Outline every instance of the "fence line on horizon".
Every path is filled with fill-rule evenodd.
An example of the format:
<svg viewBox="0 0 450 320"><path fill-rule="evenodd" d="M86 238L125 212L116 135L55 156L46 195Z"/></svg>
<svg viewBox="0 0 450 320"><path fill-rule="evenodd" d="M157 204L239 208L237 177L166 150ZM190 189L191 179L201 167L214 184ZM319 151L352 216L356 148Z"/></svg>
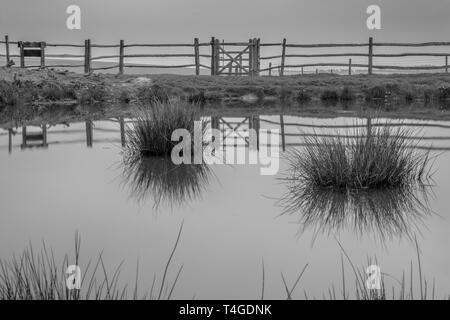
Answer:
<svg viewBox="0 0 450 320"><path fill-rule="evenodd" d="M120 40L118 44L93 44L90 39L86 40L81 44L11 41L5 36L4 41L0 41L4 48L4 53L0 52L0 57L5 58L5 65L12 67L11 58L20 58L20 67L25 68L52 67L57 68L83 68L85 73L106 70L117 69L119 74L123 74L126 68L160 68L164 69L173 68L192 68L195 75L200 75L200 70L209 70L211 75L240 75L257 76L263 73L272 77L275 69L280 76L285 75L289 69L297 68L302 75L305 68L334 67L347 68L349 76L357 68L367 70L367 74L373 74L375 70L420 71L441 70L447 73L449 68L448 59L450 53L430 52L375 53L373 48L390 48L394 47L411 48L450 47L450 42L395 43L375 42L371 36L368 42L360 43L338 43L304 44L288 43L286 39L278 43L262 43L259 38L254 38L244 42L228 42L212 37L211 42L201 42L196 37L192 43L176 43L172 44L142 43L126 44L124 40ZM417 65L411 66L389 65L380 65L374 64L374 58L389 58L414 57L438 57L443 59L443 65ZM192 63L177 64L173 65L163 64L127 63L126 60L132 58L187 58L192 59ZM125 53L128 48L190 48L192 53ZM320 48L363 48L366 52L322 53L298 53L298 49L317 49ZM344 62L318 62L297 64L288 62L294 58L341 58L349 58ZM85 51L81 54L73 54L63 53L49 54L45 52L46 47L65 48L78 48ZM46 65L46 58L61 59L72 59L80 64L62 64ZM114 54L92 56L92 52L94 48L111 49L118 51ZM280 47L280 54L261 56L261 48ZM25 57L41 57L41 64L26 66ZM352 57L366 58L367 63L353 63ZM113 64L108 66L93 67L95 61ZM17 45L19 49L19 54L11 54L11 45ZM201 48L209 48L210 53L201 53ZM261 67L261 61L267 62L269 66ZM117 59L113 62L105 60ZM280 61L275 66L274 61Z"/></svg>

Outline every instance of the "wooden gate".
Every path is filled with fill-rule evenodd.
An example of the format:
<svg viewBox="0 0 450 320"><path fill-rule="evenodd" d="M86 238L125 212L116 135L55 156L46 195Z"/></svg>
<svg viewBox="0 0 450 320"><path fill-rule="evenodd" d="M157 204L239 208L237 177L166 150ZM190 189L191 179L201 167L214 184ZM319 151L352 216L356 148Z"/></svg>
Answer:
<svg viewBox="0 0 450 320"><path fill-rule="evenodd" d="M260 67L259 63L260 45L260 40L255 38L248 41L250 42L229 42L221 41L218 39L212 38L211 44L212 48L211 63L211 75L244 75L251 76L258 75Z"/></svg>

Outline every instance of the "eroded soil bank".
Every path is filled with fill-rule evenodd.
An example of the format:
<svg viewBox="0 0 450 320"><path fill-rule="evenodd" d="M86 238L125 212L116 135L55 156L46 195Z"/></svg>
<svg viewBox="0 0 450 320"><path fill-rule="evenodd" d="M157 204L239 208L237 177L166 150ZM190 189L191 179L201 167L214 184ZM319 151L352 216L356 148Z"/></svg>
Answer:
<svg viewBox="0 0 450 320"><path fill-rule="evenodd" d="M165 94L195 100L217 101L238 99L247 100L289 100L294 101L317 100L338 100L345 101L357 99L372 100L388 98L396 100L429 100L450 98L450 74L380 75L360 75L346 76L331 74L320 74L296 76L274 77L263 76L259 77L240 77L165 75L145 75L141 76L131 75L97 74L84 75L65 71L47 70L31 70L2 67L0 71L1 88L0 93L0 101L4 104L14 102L14 93L21 93L18 99L31 99L35 101L52 101L66 99L77 99L81 102L86 101L126 101L145 97L147 92L154 95Z"/></svg>
<svg viewBox="0 0 450 320"><path fill-rule="evenodd" d="M225 77L169 75L130 75L96 74L85 75L65 71L49 70L30 70L14 68L0 68L0 125L4 128L18 122L53 122L74 121L87 118L96 119L109 117L130 115L135 106L156 99L167 99L167 97L177 97L202 104L209 114L219 110L236 116L249 112L270 114L289 111L289 113L296 114L330 117L341 116L355 116L368 112L375 112L380 116L439 120L450 119L450 74L380 75L364 75L344 76L329 74L277 77Z"/></svg>

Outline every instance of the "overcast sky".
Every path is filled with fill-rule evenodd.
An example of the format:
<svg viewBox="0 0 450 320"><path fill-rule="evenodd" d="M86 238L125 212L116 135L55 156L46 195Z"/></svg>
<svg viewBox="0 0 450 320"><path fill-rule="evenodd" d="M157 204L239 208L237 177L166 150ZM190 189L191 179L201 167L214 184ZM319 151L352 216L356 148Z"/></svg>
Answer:
<svg viewBox="0 0 450 320"><path fill-rule="evenodd" d="M43 40L51 42L64 41L77 42L89 37L98 43L115 42L122 38L127 41L158 42L190 41L197 36L203 41L208 41L211 36L230 41L245 40L251 37L259 37L264 41L275 41L285 37L294 42L364 41L370 34L380 41L413 41L450 40L450 0L387 0L381 1L351 0L167 0L3 0L0 15L0 29L2 34L9 34L12 40ZM370 31L366 28L366 7L371 4L379 4L382 10L382 30ZM67 18L66 9L71 4L78 4L82 10L82 30L67 30L65 23Z"/></svg>

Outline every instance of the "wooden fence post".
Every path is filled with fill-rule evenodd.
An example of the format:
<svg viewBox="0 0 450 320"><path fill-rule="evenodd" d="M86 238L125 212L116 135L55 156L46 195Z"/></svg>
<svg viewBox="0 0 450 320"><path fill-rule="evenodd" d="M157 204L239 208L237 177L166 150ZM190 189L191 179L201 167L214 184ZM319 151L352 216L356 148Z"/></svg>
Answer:
<svg viewBox="0 0 450 320"><path fill-rule="evenodd" d="M12 152L12 133L13 133L12 129L8 129L8 151L10 155Z"/></svg>
<svg viewBox="0 0 450 320"><path fill-rule="evenodd" d="M448 73L448 56L446 56L445 59L445 72Z"/></svg>
<svg viewBox="0 0 450 320"><path fill-rule="evenodd" d="M272 76L272 64L270 61L269 66L269 76Z"/></svg>
<svg viewBox="0 0 450 320"><path fill-rule="evenodd" d="M366 124L367 132L367 139L370 139L372 135L372 123L370 115L368 118L367 116L367 126Z"/></svg>
<svg viewBox="0 0 450 320"><path fill-rule="evenodd" d="M280 116L280 123L281 135L282 147L282 151L284 152L286 148L285 137L285 131L284 118L282 114Z"/></svg>
<svg viewBox="0 0 450 320"><path fill-rule="evenodd" d="M119 118L120 129L121 143L121 144L123 148L126 144L126 140L125 125L124 118L122 117Z"/></svg>
<svg viewBox="0 0 450 320"><path fill-rule="evenodd" d="M211 75L215 75L215 61L216 57L215 50L215 37L212 37L211 40L211 71Z"/></svg>
<svg viewBox="0 0 450 320"><path fill-rule="evenodd" d="M24 55L23 42L21 41L19 41L18 46L19 46L20 56L20 67L23 68L25 67L25 60Z"/></svg>
<svg viewBox="0 0 450 320"><path fill-rule="evenodd" d="M280 76L284 76L285 59L286 51L286 38L284 38L282 44L282 50L281 65L281 69Z"/></svg>
<svg viewBox="0 0 450 320"><path fill-rule="evenodd" d="M252 61L253 59L252 64L253 68L252 72L252 76L256 76L258 71L257 62L257 40L258 39L254 38L252 40Z"/></svg>
<svg viewBox="0 0 450 320"><path fill-rule="evenodd" d="M196 38L194 40L194 46L195 64L195 68L196 75L200 75L200 65L199 48L199 40L200 39Z"/></svg>
<svg viewBox="0 0 450 320"><path fill-rule="evenodd" d="M243 69L243 63L242 54L239 58L239 75L242 75Z"/></svg>
<svg viewBox="0 0 450 320"><path fill-rule="evenodd" d="M372 75L373 70L373 37L370 37L369 40L369 44L368 67L368 74L371 75Z"/></svg>
<svg viewBox="0 0 450 320"><path fill-rule="evenodd" d="M304 75L304 68L302 65L301 70L301 74Z"/></svg>
<svg viewBox="0 0 450 320"><path fill-rule="evenodd" d="M40 42L41 57L40 62L40 67L43 68L45 67L45 49L46 43L44 42Z"/></svg>
<svg viewBox="0 0 450 320"><path fill-rule="evenodd" d="M216 54L215 63L216 64L215 69L215 74L218 75L219 75L220 67L220 48L220 40L218 39L216 39L215 46L215 50Z"/></svg>
<svg viewBox="0 0 450 320"><path fill-rule="evenodd" d="M351 75L352 75L352 60L350 57L349 62L349 67L348 74Z"/></svg>
<svg viewBox="0 0 450 320"><path fill-rule="evenodd" d="M27 141L27 128L26 126L22 126L22 143L21 147L24 148L26 147Z"/></svg>
<svg viewBox="0 0 450 320"><path fill-rule="evenodd" d="M84 59L85 59L84 67L84 71L86 74L90 73L91 69L91 46L90 39L86 40L85 41L85 55Z"/></svg>
<svg viewBox="0 0 450 320"><path fill-rule="evenodd" d="M248 64L249 66L249 70L248 74L249 76L253 76L253 53L254 55L253 48L253 40L251 39L249 39L249 60Z"/></svg>
<svg viewBox="0 0 450 320"><path fill-rule="evenodd" d="M256 75L259 76L260 74L260 38L256 39L255 38L256 52L256 57L255 55L256 61Z"/></svg>
<svg viewBox="0 0 450 320"><path fill-rule="evenodd" d="M9 67L10 67L10 63L9 65L10 59L9 42L9 36L7 35L5 35L5 40L6 56L6 66Z"/></svg>
<svg viewBox="0 0 450 320"><path fill-rule="evenodd" d="M121 76L124 72L124 40L120 40L119 55L119 74L121 74Z"/></svg>
<svg viewBox="0 0 450 320"><path fill-rule="evenodd" d="M41 127L42 133L42 139L43 143L42 143L44 147L48 147L47 138L47 124L43 124Z"/></svg>
<svg viewBox="0 0 450 320"><path fill-rule="evenodd" d="M93 145L93 124L91 120L87 120L86 122L85 120L86 136L86 143L87 147L92 147Z"/></svg>
<svg viewBox="0 0 450 320"><path fill-rule="evenodd" d="M222 69L225 65L225 55L223 51L222 51L220 55L219 53L220 61L222 62L220 66ZM222 38L222 42L221 46L219 42L219 47L223 49L224 51L225 47L225 42ZM220 50L219 51L220 53Z"/></svg>

